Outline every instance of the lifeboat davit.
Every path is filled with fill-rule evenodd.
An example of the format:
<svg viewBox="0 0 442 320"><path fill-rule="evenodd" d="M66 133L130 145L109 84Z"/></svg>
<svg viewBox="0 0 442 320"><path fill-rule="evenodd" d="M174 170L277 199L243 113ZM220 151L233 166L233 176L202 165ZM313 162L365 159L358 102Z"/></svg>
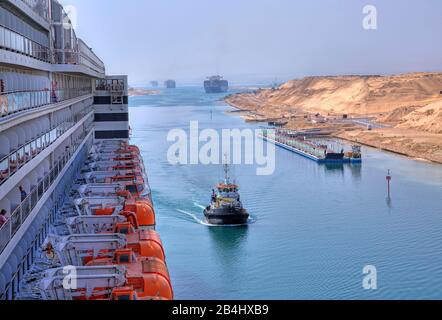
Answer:
<svg viewBox="0 0 442 320"><path fill-rule="evenodd" d="M127 235L126 236L128 244L128 248L132 249L137 255L144 257L152 257L157 258L164 262L165 262L165 253L162 242L157 232L153 230L135 230L131 223L121 223L116 226L115 233Z"/></svg>
<svg viewBox="0 0 442 320"><path fill-rule="evenodd" d="M126 202L123 211L117 213L115 207L104 208L98 209L93 210L93 214L98 216L109 215L117 214L126 217L129 222L136 228L142 228L155 226L156 222L155 216L155 212L151 203L147 200L142 200L138 201L130 200Z"/></svg>
<svg viewBox="0 0 442 320"><path fill-rule="evenodd" d="M67 216L66 223L70 236L49 236L45 244L44 251L49 259L53 259L64 267L47 270L37 286L45 299L53 300L172 300L174 295L170 277L165 260L165 252L159 234L152 229L156 225L155 212L148 182L139 148L124 141L102 141L94 144L71 196L77 216ZM62 281L65 277L64 270L66 266L75 266L77 285L76 289L65 288Z"/></svg>

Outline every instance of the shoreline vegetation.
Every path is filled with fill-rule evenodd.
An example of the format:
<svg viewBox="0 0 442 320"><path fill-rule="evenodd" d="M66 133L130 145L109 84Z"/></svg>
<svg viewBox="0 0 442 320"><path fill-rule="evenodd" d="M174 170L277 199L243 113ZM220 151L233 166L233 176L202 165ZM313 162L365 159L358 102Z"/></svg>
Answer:
<svg viewBox="0 0 442 320"><path fill-rule="evenodd" d="M277 88L259 89L251 93L234 94L226 97L225 102L237 109L229 112L242 117L246 122L276 122L289 129L300 130L315 128L330 132L333 137L410 157L416 160L428 161L442 164L442 73L410 73L392 76L330 76L310 77L287 82Z"/></svg>

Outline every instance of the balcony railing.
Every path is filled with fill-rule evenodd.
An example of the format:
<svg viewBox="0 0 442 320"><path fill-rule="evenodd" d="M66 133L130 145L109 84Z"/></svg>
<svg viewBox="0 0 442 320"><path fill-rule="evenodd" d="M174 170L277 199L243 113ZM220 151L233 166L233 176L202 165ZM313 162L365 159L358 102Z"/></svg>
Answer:
<svg viewBox="0 0 442 320"><path fill-rule="evenodd" d="M104 75L105 71L105 67L103 63L90 51L79 51L71 49L63 50L56 49L54 52L54 64L63 64L82 65L95 71Z"/></svg>
<svg viewBox="0 0 442 320"><path fill-rule="evenodd" d="M23 91L3 93L0 94L0 118L12 114L22 111L40 107L54 103L56 103L93 93L91 88L84 88L82 89L63 89L57 90Z"/></svg>
<svg viewBox="0 0 442 320"><path fill-rule="evenodd" d="M125 91L125 88L124 81L119 79L118 80L108 79L98 79L100 80L96 80L95 89L97 91L107 91L113 93L120 93Z"/></svg>
<svg viewBox="0 0 442 320"><path fill-rule="evenodd" d="M29 39L14 31L6 27L0 26L0 48L15 52L49 63L62 64L83 65L99 73L104 74L105 72L105 65L97 56L82 40L78 40L75 49L55 49L52 53L49 48Z"/></svg>
<svg viewBox="0 0 442 320"><path fill-rule="evenodd" d="M10 217L6 223L0 228L0 255L23 224L29 215L36 206L43 196L53 184L60 174L72 156L81 144L84 138L89 134L92 129L92 124L87 128L85 129L79 137L75 140L71 146L55 164L50 172L38 182L38 185L34 187L24 201L12 212Z"/></svg>
<svg viewBox="0 0 442 320"><path fill-rule="evenodd" d="M0 186L4 183L21 168L56 141L61 136L70 129L88 114L91 111L83 110L56 127L43 134L12 152L0 160Z"/></svg>
<svg viewBox="0 0 442 320"><path fill-rule="evenodd" d="M50 63L51 57L49 48L39 44L21 35L20 34L2 26L0 26L0 47L11 51L20 53L33 58L46 62Z"/></svg>
<svg viewBox="0 0 442 320"><path fill-rule="evenodd" d="M20 0L24 3L30 8L39 16L43 18L44 20L49 21L49 5L48 0Z"/></svg>

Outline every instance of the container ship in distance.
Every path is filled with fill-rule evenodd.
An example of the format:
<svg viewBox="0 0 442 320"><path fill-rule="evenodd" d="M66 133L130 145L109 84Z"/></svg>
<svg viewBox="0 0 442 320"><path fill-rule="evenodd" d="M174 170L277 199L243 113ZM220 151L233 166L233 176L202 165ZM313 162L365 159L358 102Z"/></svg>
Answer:
<svg viewBox="0 0 442 320"><path fill-rule="evenodd" d="M174 80L167 80L164 82L164 86L168 89L175 89L176 87L176 81Z"/></svg>
<svg viewBox="0 0 442 320"><path fill-rule="evenodd" d="M282 129L270 130L262 130L260 137L266 141L282 148L319 163L338 164L350 163L357 164L362 163L362 156L361 147L357 145L352 145L352 151L346 152L343 150L334 150L327 145L315 142L314 140L308 139L304 136L302 132L297 132L290 130Z"/></svg>
<svg viewBox="0 0 442 320"><path fill-rule="evenodd" d="M227 92L229 88L229 84L227 80L223 80L222 76L217 75L216 76L212 76L207 79L204 83L205 92L208 93L223 93Z"/></svg>
<svg viewBox="0 0 442 320"><path fill-rule="evenodd" d="M76 37L72 25L65 20L66 13L57 1L36 0L32 1L0 1L0 18L0 35L7 29L14 42L0 37L0 208L0 300L173 300L173 292L162 242L156 230L155 211L145 167L139 148L129 143L128 86L127 75L106 76L104 64L84 42ZM76 286L72 288L62 285L70 270L76 274Z"/></svg>

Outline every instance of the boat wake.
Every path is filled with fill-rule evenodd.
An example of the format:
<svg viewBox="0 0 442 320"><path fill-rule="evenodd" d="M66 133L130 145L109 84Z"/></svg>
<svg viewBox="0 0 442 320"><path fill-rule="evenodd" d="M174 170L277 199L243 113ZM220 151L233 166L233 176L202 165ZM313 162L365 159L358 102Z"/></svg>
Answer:
<svg viewBox="0 0 442 320"><path fill-rule="evenodd" d="M205 219L206 218L201 218L199 217L195 214L184 210L178 209L176 209L176 211L185 215L191 218L195 222L201 225L208 227L243 227L254 223L257 221L253 218L249 218L248 222L244 224L238 225L216 225L208 223Z"/></svg>
<svg viewBox="0 0 442 320"><path fill-rule="evenodd" d="M196 202L192 203L194 204L194 206L199 208L203 210L203 212L206 208L206 207Z"/></svg>

